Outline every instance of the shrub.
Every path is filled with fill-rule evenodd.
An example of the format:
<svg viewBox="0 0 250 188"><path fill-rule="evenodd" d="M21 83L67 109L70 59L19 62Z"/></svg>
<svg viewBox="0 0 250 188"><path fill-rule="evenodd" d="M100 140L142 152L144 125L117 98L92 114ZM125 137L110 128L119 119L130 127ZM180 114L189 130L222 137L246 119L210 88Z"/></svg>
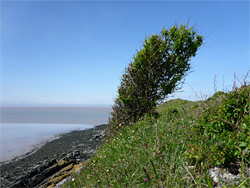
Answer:
<svg viewBox="0 0 250 188"><path fill-rule="evenodd" d="M179 110L175 107L169 106L171 107L166 108L163 112L165 114L170 118L173 117L179 117L180 115Z"/></svg>
<svg viewBox="0 0 250 188"><path fill-rule="evenodd" d="M168 30L164 28L159 35L154 34L146 38L143 44L143 48L133 57L133 60L125 70L121 80L121 83L118 89L118 96L115 100L115 104L113 106L113 111L109 120L110 130L115 130L120 126L129 124L136 121L146 114L156 114L155 110L156 106L163 102L167 96L177 90L190 69L190 62L191 57L195 56L197 49L202 45L202 36L197 35L193 28L189 28L185 25L178 26L174 26Z"/></svg>
<svg viewBox="0 0 250 188"><path fill-rule="evenodd" d="M203 110L200 118L198 124L198 134L203 135L207 140L208 148L203 147L200 151L193 150L190 156L191 158L195 156L198 160L206 156L207 160L213 165L228 165L236 162L243 158L250 158L250 90L250 85L245 84L239 88L235 88L230 92L226 94L219 93L210 98L207 107Z"/></svg>

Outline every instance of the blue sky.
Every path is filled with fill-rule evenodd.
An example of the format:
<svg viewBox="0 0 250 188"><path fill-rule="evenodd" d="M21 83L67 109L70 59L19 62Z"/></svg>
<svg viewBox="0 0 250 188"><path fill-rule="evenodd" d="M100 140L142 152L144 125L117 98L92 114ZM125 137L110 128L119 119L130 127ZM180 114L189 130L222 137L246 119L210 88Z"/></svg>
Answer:
<svg viewBox="0 0 250 188"><path fill-rule="evenodd" d="M112 104L117 94L117 90L124 69L132 59L133 55L139 50L146 36L160 32L163 27L169 28L175 24L185 24L189 19L189 26L194 25L197 32L205 37L204 44L198 51L196 56L191 61L193 71L186 79L181 92L177 93L174 97L191 100L198 100L196 93L211 96L214 91L214 78L217 74L217 90L231 89L234 72L241 78L250 68L249 45L250 41L249 34L249 1L6 1L1 1L1 105L108 105Z"/></svg>

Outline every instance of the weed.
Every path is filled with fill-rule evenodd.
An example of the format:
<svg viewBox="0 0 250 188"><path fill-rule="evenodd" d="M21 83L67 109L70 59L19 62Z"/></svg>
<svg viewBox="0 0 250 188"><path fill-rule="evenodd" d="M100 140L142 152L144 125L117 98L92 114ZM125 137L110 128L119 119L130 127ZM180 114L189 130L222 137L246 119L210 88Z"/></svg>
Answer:
<svg viewBox="0 0 250 188"><path fill-rule="evenodd" d="M81 172L73 177L75 181L70 181L66 182L65 187L212 187L216 185L208 175L210 167L218 165L236 165L238 169L240 163L242 179L238 182L236 186L249 187L250 175L248 171L250 163L249 151L250 147L249 127L250 123L249 112L250 86L243 86L225 94L221 92L216 94L206 101L194 102L186 101L178 99L169 101L158 107L159 117L146 116L137 122L123 127L117 132L116 136L106 142L89 161L85 163Z"/></svg>

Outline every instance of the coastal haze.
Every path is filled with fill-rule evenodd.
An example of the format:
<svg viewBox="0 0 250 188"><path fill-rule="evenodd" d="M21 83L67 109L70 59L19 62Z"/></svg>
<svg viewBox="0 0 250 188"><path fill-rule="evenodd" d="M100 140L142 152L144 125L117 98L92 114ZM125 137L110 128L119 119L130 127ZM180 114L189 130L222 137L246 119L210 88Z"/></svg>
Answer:
<svg viewBox="0 0 250 188"><path fill-rule="evenodd" d="M69 132L75 130L80 130L92 128L96 125L105 124L108 122L109 112L110 114L111 108L109 107L1 107L0 126L0 163L26 154L32 151L50 140L54 139L61 134Z"/></svg>

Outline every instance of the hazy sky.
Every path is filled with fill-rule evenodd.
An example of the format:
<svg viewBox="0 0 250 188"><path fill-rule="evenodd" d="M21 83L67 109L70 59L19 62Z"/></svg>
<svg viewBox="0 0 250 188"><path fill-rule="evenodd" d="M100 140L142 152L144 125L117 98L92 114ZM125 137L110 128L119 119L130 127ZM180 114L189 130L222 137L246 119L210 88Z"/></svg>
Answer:
<svg viewBox="0 0 250 188"><path fill-rule="evenodd" d="M187 77L181 93L177 93L175 97L196 101L197 97L192 88L200 95L200 91L203 95L212 95L214 91L214 76L218 74L217 83L218 90L225 89L231 89L234 72L241 78L250 68L249 45L250 41L249 36L249 1L148 1L34 1L9 1L5 0L1 2L1 104L6 105L41 105L45 104L58 105L94 104L98 105L111 104L116 96L121 77L124 69L132 59L133 55L139 50L146 36L160 32L163 27L169 28L175 24L185 24L189 19L189 26L194 25L197 32L205 37L204 45L200 48L195 58L191 60L193 72Z"/></svg>

